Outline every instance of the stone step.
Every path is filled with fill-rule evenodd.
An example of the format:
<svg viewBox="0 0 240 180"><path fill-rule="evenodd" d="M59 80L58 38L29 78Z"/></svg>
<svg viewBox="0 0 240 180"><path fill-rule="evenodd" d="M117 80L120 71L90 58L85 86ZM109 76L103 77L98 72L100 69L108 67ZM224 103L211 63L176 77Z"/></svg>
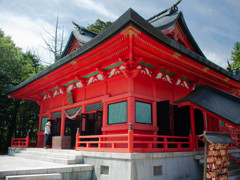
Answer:
<svg viewBox="0 0 240 180"><path fill-rule="evenodd" d="M198 154L200 155L195 155L194 158L196 160L204 159L204 155L202 154Z"/></svg>
<svg viewBox="0 0 240 180"><path fill-rule="evenodd" d="M240 158L240 153L236 152L232 153L228 153L231 155L236 158Z"/></svg>
<svg viewBox="0 0 240 180"><path fill-rule="evenodd" d="M230 176L229 175L228 180L240 180L240 175L236 175L232 176Z"/></svg>
<svg viewBox="0 0 240 180"><path fill-rule="evenodd" d="M26 175L22 175L6 176L6 178L4 179L9 180L61 180L62 178L61 174L59 173L55 173L51 174L38 174Z"/></svg>
<svg viewBox="0 0 240 180"><path fill-rule="evenodd" d="M200 159L199 162L201 165L204 165L204 159Z"/></svg>
<svg viewBox="0 0 240 180"><path fill-rule="evenodd" d="M230 176L240 175L240 169L236 169L234 170L230 170L228 173L229 177Z"/></svg>
<svg viewBox="0 0 240 180"><path fill-rule="evenodd" d="M34 148L28 148L24 149L21 149L21 151L17 151L11 155L14 155L18 157L23 157L25 158L39 160L51 162L65 164L82 164L83 162L83 158L81 152L80 153L74 150L66 150L52 149Z"/></svg>
<svg viewBox="0 0 240 180"><path fill-rule="evenodd" d="M72 154L81 154L81 153L80 151L76 151L73 149L56 149L46 148L48 149L40 148L28 148L24 149L25 151L38 152L44 152L46 151L54 153L58 153L61 152L59 153Z"/></svg>
<svg viewBox="0 0 240 180"><path fill-rule="evenodd" d="M229 169L228 174L229 178L227 179L232 180L240 180L240 167L239 163L238 163L230 158L229 161L230 161L230 165L228 167L228 171ZM194 159L199 161L199 162L203 167L204 163L204 155L200 154L197 155L196 156L195 154Z"/></svg>
<svg viewBox="0 0 240 180"><path fill-rule="evenodd" d="M240 166L237 164L231 164L228 166L228 170L231 170L240 169Z"/></svg>
<svg viewBox="0 0 240 180"><path fill-rule="evenodd" d="M56 163L69 165L70 164L74 164L76 163L75 159L66 159L62 158L48 157L40 156L25 154L20 153L16 153L15 155L16 157L20 157L30 159L45 161L50 162Z"/></svg>
<svg viewBox="0 0 240 180"><path fill-rule="evenodd" d="M46 152L53 153L57 153L66 154L75 155L82 156L82 152L80 151L76 151L73 149L52 149L48 148L50 149L38 148L16 148L10 147L9 150L9 155L14 155L14 153L28 152L37 153Z"/></svg>
<svg viewBox="0 0 240 180"><path fill-rule="evenodd" d="M77 179L88 180L92 180L93 173L94 167L93 165L81 164L76 164L72 165L69 165L53 166L49 168L50 167L43 167L35 168L35 167L24 169L14 169L3 171L0 170L0 179L3 180L10 176L26 175L30 175L49 174L53 174L57 173L61 174L63 180L64 179L69 179L73 180ZM36 166L38 166L37 161L36 162ZM46 180L51 178L47 178L43 180ZM17 179L15 180L19 180L21 179ZM18 162L19 164L19 159ZM32 179L34 178L29 178Z"/></svg>
<svg viewBox="0 0 240 180"><path fill-rule="evenodd" d="M181 179L184 180L202 180L204 178L201 176L193 178L192 177Z"/></svg>
<svg viewBox="0 0 240 180"><path fill-rule="evenodd" d="M72 154L63 152L62 153L58 152L46 151L22 151L21 154L26 154L38 156L49 157L63 158L68 159L73 159L77 157L83 157L79 155L80 156Z"/></svg>

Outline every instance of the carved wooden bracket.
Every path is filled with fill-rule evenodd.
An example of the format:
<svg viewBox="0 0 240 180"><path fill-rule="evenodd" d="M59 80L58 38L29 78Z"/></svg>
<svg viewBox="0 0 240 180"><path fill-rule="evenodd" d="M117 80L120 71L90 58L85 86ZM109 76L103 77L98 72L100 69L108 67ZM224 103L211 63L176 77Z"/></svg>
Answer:
<svg viewBox="0 0 240 180"><path fill-rule="evenodd" d="M102 75L104 80L107 79L107 71L99 67L94 68L96 69L96 71L100 72L101 76Z"/></svg>

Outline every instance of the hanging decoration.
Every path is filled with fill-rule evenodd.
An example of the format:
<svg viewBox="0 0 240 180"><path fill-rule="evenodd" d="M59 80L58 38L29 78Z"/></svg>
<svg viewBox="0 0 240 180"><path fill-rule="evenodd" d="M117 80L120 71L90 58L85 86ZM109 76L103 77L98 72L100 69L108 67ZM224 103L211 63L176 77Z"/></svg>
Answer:
<svg viewBox="0 0 240 180"><path fill-rule="evenodd" d="M74 120L77 116L77 114L81 111L82 107L80 107L78 111L73 115L72 116L68 115L66 111L64 111L66 116L68 116L66 117L72 120Z"/></svg>

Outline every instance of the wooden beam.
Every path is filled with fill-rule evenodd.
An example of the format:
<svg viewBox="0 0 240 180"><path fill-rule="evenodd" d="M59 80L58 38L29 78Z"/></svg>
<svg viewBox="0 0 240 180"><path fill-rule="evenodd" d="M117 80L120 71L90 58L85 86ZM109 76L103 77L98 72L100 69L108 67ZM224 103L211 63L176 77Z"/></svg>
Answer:
<svg viewBox="0 0 240 180"><path fill-rule="evenodd" d="M194 109L192 105L190 105L190 118L191 126L193 141L193 149L196 149L196 145L195 142L196 144L195 138L196 140L195 124Z"/></svg>

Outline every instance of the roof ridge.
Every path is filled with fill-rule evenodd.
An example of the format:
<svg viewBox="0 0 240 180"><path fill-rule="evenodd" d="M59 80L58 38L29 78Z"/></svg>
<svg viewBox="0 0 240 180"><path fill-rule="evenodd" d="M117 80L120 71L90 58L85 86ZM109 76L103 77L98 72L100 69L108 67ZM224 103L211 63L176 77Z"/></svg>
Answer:
<svg viewBox="0 0 240 180"><path fill-rule="evenodd" d="M154 19L159 17L160 19L160 16L164 17L162 16L165 12L166 14L164 15L169 15L177 11L178 11L178 9L177 5L180 3L181 3L182 0L179 0L179 1L171 6L171 7L164 10L148 19L146 20L150 22L151 20L155 20Z"/></svg>

